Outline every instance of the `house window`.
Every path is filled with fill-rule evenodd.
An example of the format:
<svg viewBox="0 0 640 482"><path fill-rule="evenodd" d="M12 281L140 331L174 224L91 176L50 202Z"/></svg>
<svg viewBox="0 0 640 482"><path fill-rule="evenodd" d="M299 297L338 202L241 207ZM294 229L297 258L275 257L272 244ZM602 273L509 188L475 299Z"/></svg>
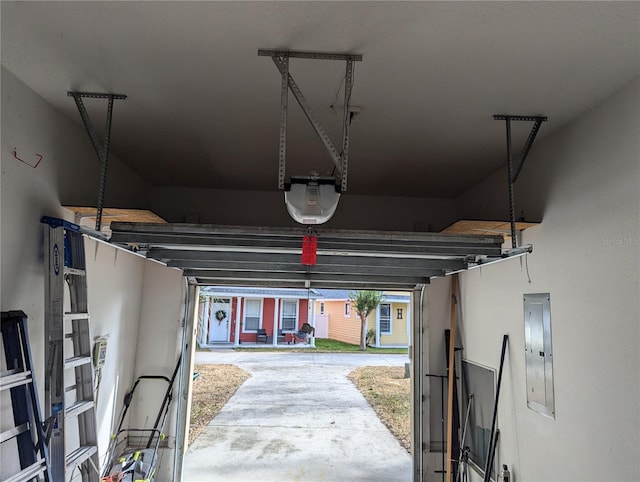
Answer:
<svg viewBox="0 0 640 482"><path fill-rule="evenodd" d="M283 300L282 309L282 314L281 327L283 331L295 331L297 326L298 316L298 304L297 300Z"/></svg>
<svg viewBox="0 0 640 482"><path fill-rule="evenodd" d="M324 302L320 302L320 314L324 314L325 312L325 304Z"/></svg>
<svg viewBox="0 0 640 482"><path fill-rule="evenodd" d="M243 326L243 332L257 331L261 325L262 299L245 299L245 304Z"/></svg>
<svg viewBox="0 0 640 482"><path fill-rule="evenodd" d="M345 307L344 312L345 317L349 317L350 315L351 303L345 303Z"/></svg>
<svg viewBox="0 0 640 482"><path fill-rule="evenodd" d="M391 333L391 308L390 304L380 304L380 314L379 319L380 333Z"/></svg>
<svg viewBox="0 0 640 482"><path fill-rule="evenodd" d="M397 311L397 319L403 319L403 310L402 308L398 308Z"/></svg>

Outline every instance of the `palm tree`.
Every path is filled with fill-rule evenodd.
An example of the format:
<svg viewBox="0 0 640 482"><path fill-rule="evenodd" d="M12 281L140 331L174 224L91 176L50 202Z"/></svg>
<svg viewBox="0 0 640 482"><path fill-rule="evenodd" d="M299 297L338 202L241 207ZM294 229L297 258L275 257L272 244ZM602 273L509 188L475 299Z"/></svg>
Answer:
<svg viewBox="0 0 640 482"><path fill-rule="evenodd" d="M381 301L384 293L380 291L362 290L358 290L358 291L350 293L349 297L356 312L360 318L361 322L361 326L360 349L364 351L366 348L367 318L370 313L377 308Z"/></svg>

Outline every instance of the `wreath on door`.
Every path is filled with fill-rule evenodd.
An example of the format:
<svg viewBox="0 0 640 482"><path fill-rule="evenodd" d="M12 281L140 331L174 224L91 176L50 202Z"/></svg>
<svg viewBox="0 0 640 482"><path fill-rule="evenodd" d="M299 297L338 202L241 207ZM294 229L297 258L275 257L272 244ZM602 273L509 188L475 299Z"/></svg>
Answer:
<svg viewBox="0 0 640 482"><path fill-rule="evenodd" d="M215 312L215 317L220 325L223 320L227 317L227 313L223 310L219 310Z"/></svg>

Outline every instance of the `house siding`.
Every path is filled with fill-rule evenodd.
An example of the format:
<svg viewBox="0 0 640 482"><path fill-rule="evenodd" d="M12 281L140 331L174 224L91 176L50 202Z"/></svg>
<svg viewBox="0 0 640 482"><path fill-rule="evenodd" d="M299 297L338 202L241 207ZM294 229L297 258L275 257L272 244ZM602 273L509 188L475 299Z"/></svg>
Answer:
<svg viewBox="0 0 640 482"><path fill-rule="evenodd" d="M387 334L380 333L379 340L379 347L391 346L395 347L402 346L408 346L409 340L407 333L407 324L408 304L406 303L397 302L393 303L390 303L391 325L391 333ZM368 323L368 329L378 329L377 324L378 309L369 315L367 319ZM401 320L397 316L397 310L402 309L403 315Z"/></svg>
<svg viewBox="0 0 640 482"><path fill-rule="evenodd" d="M331 301L327 300L322 302L325 304L325 313L328 317L329 323L329 338L335 340L353 344L360 344L360 320L352 308L349 316L344 316L346 300L339 300ZM319 313L319 301L317 308Z"/></svg>
<svg viewBox="0 0 640 482"><path fill-rule="evenodd" d="M360 335L361 325L359 317L352 307L350 316L344 316L344 306L347 300L324 300L325 310L325 314L328 318L328 338L352 344L360 345ZM380 334L380 346L409 346L409 338L407 332L407 327L409 311L409 304L400 302L391 303L391 316L392 330L391 334ZM376 322L377 312L373 311L367 318L367 329L376 329L377 324ZM401 308L403 314L402 319L397 319L397 310ZM320 300L316 304L316 309L319 314L320 308Z"/></svg>
<svg viewBox="0 0 640 482"><path fill-rule="evenodd" d="M235 321L242 322L244 314L244 305L246 299L262 299L262 306L261 323L260 327L265 329L268 336L272 336L274 329L274 315L276 299L274 298L240 297L240 310L236 317L237 297L232 297L232 321L230 331L230 341L235 343ZM300 329L303 324L308 321L308 301L305 299L298 299L299 307L297 329ZM239 338L241 342L252 343L256 342L256 332L243 332L241 327ZM277 326L280 327L280 319L282 311L282 299L279 299L278 306L278 315ZM288 342L291 336L286 336Z"/></svg>
<svg viewBox="0 0 640 482"><path fill-rule="evenodd" d="M409 342L407 331L407 324L409 320L407 319L408 311L408 305L405 303L391 303L391 334L380 334L380 346L408 346ZM402 317L400 320L397 315L398 309L402 309Z"/></svg>
<svg viewBox="0 0 640 482"><path fill-rule="evenodd" d="M262 319L262 323L260 327L266 329L268 335L271 335L273 333L274 319L275 299L271 298L265 298L263 300Z"/></svg>
<svg viewBox="0 0 640 482"><path fill-rule="evenodd" d="M406 320L392 319L392 334L380 334L380 346L408 346L408 342L407 327Z"/></svg>
<svg viewBox="0 0 640 482"><path fill-rule="evenodd" d="M237 319L241 323L240 330L239 338L241 342L256 342L256 332L243 332L244 328L243 323L245 308L245 304L247 299L258 299L251 297L241 297L240 302L240 311L239 315ZM263 299L261 317L261 321L260 326L264 325L265 308L265 304Z"/></svg>

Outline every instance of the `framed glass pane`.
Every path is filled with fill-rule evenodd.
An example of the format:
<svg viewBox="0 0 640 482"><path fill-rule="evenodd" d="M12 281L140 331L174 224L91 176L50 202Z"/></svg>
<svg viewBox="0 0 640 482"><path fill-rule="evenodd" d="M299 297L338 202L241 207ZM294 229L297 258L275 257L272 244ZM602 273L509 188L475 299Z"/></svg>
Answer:
<svg viewBox="0 0 640 482"><path fill-rule="evenodd" d="M259 324L260 320L259 317L246 317L245 320L245 331L255 331L259 328Z"/></svg>
<svg viewBox="0 0 640 482"><path fill-rule="evenodd" d="M284 300L282 308L282 329L285 331L295 331L297 324L297 302L292 300Z"/></svg>
<svg viewBox="0 0 640 482"><path fill-rule="evenodd" d="M246 299L245 302L244 331L256 331L260 326L262 304L261 300L257 299Z"/></svg>
<svg viewBox="0 0 640 482"><path fill-rule="evenodd" d="M294 316L296 315L297 307L297 303L294 301L285 300L284 302L283 300L283 315L286 316Z"/></svg>
<svg viewBox="0 0 640 482"><path fill-rule="evenodd" d="M379 317L380 331L382 333L391 333L391 308L390 304L381 304L380 307L380 319Z"/></svg>
<svg viewBox="0 0 640 482"><path fill-rule="evenodd" d="M260 316L261 301L259 300L247 299L245 305L246 311L246 315L249 316Z"/></svg>

